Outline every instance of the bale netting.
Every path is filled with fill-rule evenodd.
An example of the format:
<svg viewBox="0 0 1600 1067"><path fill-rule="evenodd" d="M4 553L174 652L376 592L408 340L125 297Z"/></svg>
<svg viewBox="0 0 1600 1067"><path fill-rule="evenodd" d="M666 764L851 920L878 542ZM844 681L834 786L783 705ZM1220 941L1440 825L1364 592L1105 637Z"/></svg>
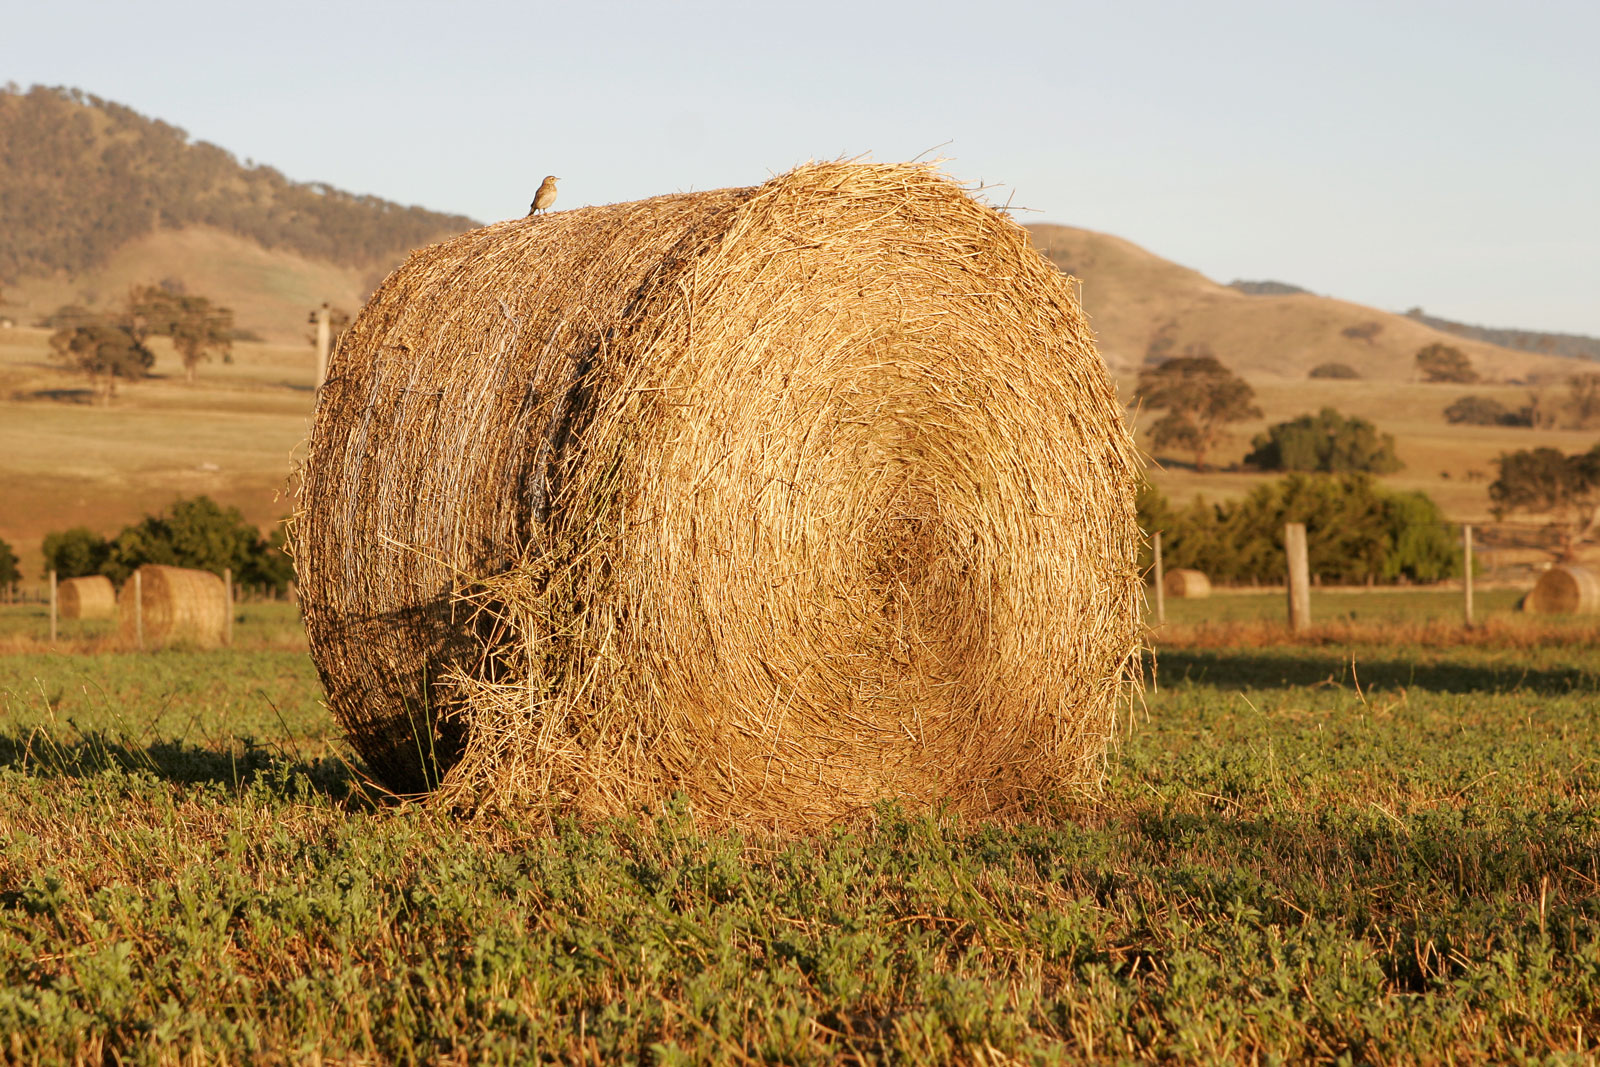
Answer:
<svg viewBox="0 0 1600 1067"><path fill-rule="evenodd" d="M1165 573L1163 585L1166 595L1178 598L1205 598L1211 595L1212 587L1208 578L1203 572L1193 569L1176 569Z"/></svg>
<svg viewBox="0 0 1600 1067"><path fill-rule="evenodd" d="M1600 574L1588 567L1573 565L1553 566L1542 574L1522 602L1523 611L1541 614L1591 614L1600 612Z"/></svg>
<svg viewBox="0 0 1600 1067"><path fill-rule="evenodd" d="M125 582L118 597L119 635L123 642L131 646L142 640L145 648L156 648L177 644L209 648L224 644L227 625L227 595L222 579L211 572L147 563Z"/></svg>
<svg viewBox="0 0 1600 1067"><path fill-rule="evenodd" d="M101 575L93 575L66 579L59 582L57 588L57 609L61 619L106 619L114 616L117 602L116 592L109 578Z"/></svg>
<svg viewBox="0 0 1600 1067"><path fill-rule="evenodd" d="M442 786L443 801L460 808L535 805L603 817L684 793L703 816L730 823L804 831L886 799L985 814L1015 812L1034 798L1097 780L1118 711L1136 683L1139 577L1133 489L1138 463L1115 395L1069 283L1031 247L1025 231L927 166L836 163L804 166L759 186L675 195L497 223L417 252L385 281L340 342L318 404L293 538L302 608L330 705L376 776L400 793Z"/></svg>

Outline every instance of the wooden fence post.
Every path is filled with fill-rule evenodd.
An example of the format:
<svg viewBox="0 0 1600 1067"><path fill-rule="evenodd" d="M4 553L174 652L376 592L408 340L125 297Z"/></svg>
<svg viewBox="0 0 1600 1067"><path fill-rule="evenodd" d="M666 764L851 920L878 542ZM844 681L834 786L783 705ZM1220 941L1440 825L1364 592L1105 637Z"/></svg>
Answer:
<svg viewBox="0 0 1600 1067"><path fill-rule="evenodd" d="M325 303L313 313L316 327L316 388L320 391L326 379L331 343L331 315L329 305Z"/></svg>
<svg viewBox="0 0 1600 1067"><path fill-rule="evenodd" d="M231 646L233 624L234 618L234 594L231 567L225 567L223 577L225 588L225 605L226 603L224 634L224 646Z"/></svg>
<svg viewBox="0 0 1600 1067"><path fill-rule="evenodd" d="M57 641L58 625L58 590L57 569L51 568L49 576L49 589L50 641L52 645Z"/></svg>
<svg viewBox="0 0 1600 1067"><path fill-rule="evenodd" d="M1302 632L1310 628L1311 623L1309 570L1306 531L1304 523L1290 523L1285 525L1285 545L1288 567L1288 616L1291 629L1296 632Z"/></svg>
<svg viewBox="0 0 1600 1067"><path fill-rule="evenodd" d="M1158 531L1153 534L1154 584L1156 619L1158 625L1164 625L1165 621L1164 600L1164 575L1162 545L1162 533Z"/></svg>
<svg viewBox="0 0 1600 1067"><path fill-rule="evenodd" d="M134 608L136 627L136 639L138 650L143 651L145 647L142 611L142 570L135 570L133 575L134 589Z"/></svg>
<svg viewBox="0 0 1600 1067"><path fill-rule="evenodd" d="M1472 526L1468 524L1463 524L1464 570L1464 613L1466 626L1471 627L1474 621L1473 598L1473 547Z"/></svg>

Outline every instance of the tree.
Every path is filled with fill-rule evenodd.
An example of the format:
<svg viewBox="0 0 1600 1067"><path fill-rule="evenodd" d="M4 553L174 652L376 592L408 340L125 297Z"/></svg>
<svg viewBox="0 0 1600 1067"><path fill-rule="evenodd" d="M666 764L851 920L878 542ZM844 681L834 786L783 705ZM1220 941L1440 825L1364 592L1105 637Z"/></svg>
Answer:
<svg viewBox="0 0 1600 1067"><path fill-rule="evenodd" d="M1376 321L1367 321L1349 326L1341 330L1341 335L1347 339L1363 341L1370 346L1374 344L1374 339L1383 329L1383 324Z"/></svg>
<svg viewBox="0 0 1600 1067"><path fill-rule="evenodd" d="M1314 367L1309 373L1309 377L1315 379L1360 379L1360 375L1355 369L1346 364L1338 362L1325 362Z"/></svg>
<svg viewBox="0 0 1600 1067"><path fill-rule="evenodd" d="M1530 427L1533 423L1533 408L1528 406L1513 412L1495 399L1469 394L1460 398L1444 409L1444 417L1452 424L1521 427Z"/></svg>
<svg viewBox="0 0 1600 1067"><path fill-rule="evenodd" d="M1226 437L1226 424L1260 416L1261 412L1253 403L1254 393L1250 385L1230 371L1213 355L1191 355L1172 358L1153 368L1140 371L1137 387L1138 401L1147 407L1168 412L1149 427L1152 441L1156 448L1172 446L1194 453L1196 471L1205 471L1207 455Z"/></svg>
<svg viewBox="0 0 1600 1067"><path fill-rule="evenodd" d="M99 570L120 585L142 564L163 564L207 570L220 575L229 567L240 582L269 585L282 592L292 578L292 566L284 553L281 526L265 539L256 527L247 523L237 508L223 507L204 495L175 501L166 512L125 527L110 544L107 558Z"/></svg>
<svg viewBox="0 0 1600 1067"><path fill-rule="evenodd" d="M1503 453L1497 458L1498 474L1488 489L1496 518L1515 512L1550 515L1550 527L1556 536L1556 555L1560 561L1572 560L1578 546L1595 538L1600 529L1600 443L1587 452L1567 455L1554 448L1544 447Z"/></svg>
<svg viewBox="0 0 1600 1067"><path fill-rule="evenodd" d="M100 574L110 555L110 541L86 527L79 526L67 530L48 533L43 542L46 575L51 570L55 570L61 579Z"/></svg>
<svg viewBox="0 0 1600 1067"><path fill-rule="evenodd" d="M1253 438L1253 451L1244 460L1263 470L1388 474L1403 468L1396 455L1393 435L1379 434L1373 424L1359 417L1345 417L1331 407L1325 407L1316 415L1303 415L1293 420L1279 423Z"/></svg>
<svg viewBox="0 0 1600 1067"><path fill-rule="evenodd" d="M21 579L20 562L15 552L7 542L0 540L0 591L4 591L8 598L14 596L17 586Z"/></svg>
<svg viewBox="0 0 1600 1067"><path fill-rule="evenodd" d="M142 341L152 335L170 337L183 363L188 384L194 385L198 363L218 353L226 360L232 356L233 309L216 305L204 296L184 294L157 286L134 288L128 297L127 312L133 332Z"/></svg>
<svg viewBox="0 0 1600 1067"><path fill-rule="evenodd" d="M1600 372L1585 372L1568 377L1569 395L1567 408L1572 417L1575 428L1586 429L1600 420Z"/></svg>
<svg viewBox="0 0 1600 1067"><path fill-rule="evenodd" d="M154 356L127 326L103 318L77 325L60 327L49 339L53 355L72 369L85 373L104 404L110 404L115 397L118 380L131 381L143 378L154 363Z"/></svg>
<svg viewBox="0 0 1600 1067"><path fill-rule="evenodd" d="M1473 369L1467 356L1458 348L1440 343L1433 343L1417 351L1415 358L1417 367L1427 382L1447 382L1470 384L1479 381L1478 373Z"/></svg>

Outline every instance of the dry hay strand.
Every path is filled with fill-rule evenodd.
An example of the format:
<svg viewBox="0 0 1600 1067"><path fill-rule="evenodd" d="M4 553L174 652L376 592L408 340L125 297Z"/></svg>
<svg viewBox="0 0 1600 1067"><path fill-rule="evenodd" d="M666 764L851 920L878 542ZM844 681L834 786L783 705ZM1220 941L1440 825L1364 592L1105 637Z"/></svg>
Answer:
<svg viewBox="0 0 1600 1067"><path fill-rule="evenodd" d="M1165 573L1163 583L1165 594L1177 598L1196 599L1210 597L1213 590L1208 578L1203 572L1193 569L1175 569Z"/></svg>
<svg viewBox="0 0 1600 1067"><path fill-rule="evenodd" d="M1542 574L1522 602L1523 611L1540 614L1592 614L1600 611L1600 573L1581 565L1553 566Z"/></svg>
<svg viewBox="0 0 1600 1067"><path fill-rule="evenodd" d="M388 788L413 793L442 783L444 800L460 806L540 804L602 817L682 793L713 820L803 831L888 799L982 814L1015 812L1038 796L1098 780L1118 711L1136 687L1139 579L1133 497L1137 455L1071 284L1031 247L1025 231L928 166L831 163L806 165L759 186L675 195L498 223L417 252L385 282L339 344L317 411L294 531L297 576L313 657L349 739Z"/></svg>
<svg viewBox="0 0 1600 1067"><path fill-rule="evenodd" d="M57 588L57 609L61 619L100 619L111 618L116 612L117 594L109 578L100 575L70 578L60 581Z"/></svg>
<svg viewBox="0 0 1600 1067"><path fill-rule="evenodd" d="M209 648L224 644L227 622L227 597L222 579L211 572L147 563L125 582L118 597L119 636L127 646L137 644L141 627L144 646L151 649L178 644ZM136 617L135 606L136 590L142 615Z"/></svg>

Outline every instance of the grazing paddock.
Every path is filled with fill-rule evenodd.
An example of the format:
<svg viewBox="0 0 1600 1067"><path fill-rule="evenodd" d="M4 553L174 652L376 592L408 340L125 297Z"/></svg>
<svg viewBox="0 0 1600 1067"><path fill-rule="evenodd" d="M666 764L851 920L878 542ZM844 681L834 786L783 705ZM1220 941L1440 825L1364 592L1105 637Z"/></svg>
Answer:
<svg viewBox="0 0 1600 1067"><path fill-rule="evenodd" d="M707 831L687 804L590 824L457 819L434 806L390 803L362 787L345 758L304 650L0 655L0 1027L11 1062L257 1058L390 1062L872 1062L1494 1062L1591 1057L1600 1013L1599 681L1594 627L1542 634L1540 644L1489 628L1473 646L1378 637L1321 645L1275 643L1263 628L1248 647L1163 647L1146 705L1112 757L1103 793L1066 795L1017 822L985 824L938 813L909 817L890 807L811 839ZM240 641L275 624L248 612L282 605L246 605Z"/></svg>

